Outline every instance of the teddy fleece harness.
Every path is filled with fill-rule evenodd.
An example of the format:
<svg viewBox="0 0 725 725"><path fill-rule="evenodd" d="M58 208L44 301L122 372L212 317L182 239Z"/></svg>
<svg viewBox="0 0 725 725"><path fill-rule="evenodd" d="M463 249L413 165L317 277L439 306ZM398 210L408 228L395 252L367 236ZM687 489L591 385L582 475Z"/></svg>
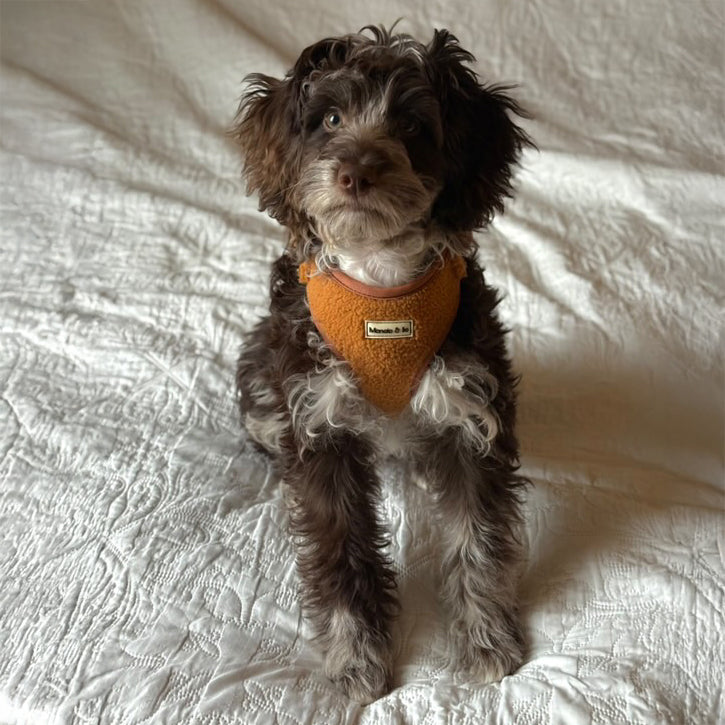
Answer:
<svg viewBox="0 0 725 725"><path fill-rule="evenodd" d="M422 375L445 340L457 314L460 297L460 280L467 274L464 258L446 256L422 276L405 285L388 288L373 287L360 282L335 269L320 273L313 260L303 263L299 269L299 281L304 284L313 321L321 335L339 357L347 361L357 378L361 391L370 402L389 415L398 415L409 402Z"/></svg>

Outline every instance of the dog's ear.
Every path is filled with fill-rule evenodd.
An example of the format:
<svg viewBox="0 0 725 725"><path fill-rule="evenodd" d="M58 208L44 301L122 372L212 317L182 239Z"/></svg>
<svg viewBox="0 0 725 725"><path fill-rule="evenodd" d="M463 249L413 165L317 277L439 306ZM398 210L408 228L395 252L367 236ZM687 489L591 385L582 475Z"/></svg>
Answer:
<svg viewBox="0 0 725 725"><path fill-rule="evenodd" d="M466 64L474 60L472 55L460 47L456 38L446 30L436 30L432 41L427 47L427 64L430 77L438 96L441 109L444 151L447 167L445 183L434 207L433 216L444 227L456 230L468 230L482 227L489 223L496 211L503 211L504 199L511 196L511 176L523 148L533 144L525 132L512 121L512 116L528 116L508 93L510 86L481 86L475 73Z"/></svg>
<svg viewBox="0 0 725 725"><path fill-rule="evenodd" d="M244 156L244 173L249 194L257 192L259 197L259 209L267 212L283 224L287 223L291 211L286 190L293 184L298 164L298 141L294 123L296 102L293 86L289 78L281 80L261 74L253 74L246 77L247 89L242 99L231 133L240 145Z"/></svg>
<svg viewBox="0 0 725 725"><path fill-rule="evenodd" d="M258 192L260 210L265 210L282 224L289 225L295 217L292 193L299 174L302 152L302 110L312 79L322 71L341 65L349 49L347 39L324 39L305 49L290 72L282 80L261 74L252 74L246 77L247 88L238 110L231 134L240 144L245 160L244 170L248 193Z"/></svg>

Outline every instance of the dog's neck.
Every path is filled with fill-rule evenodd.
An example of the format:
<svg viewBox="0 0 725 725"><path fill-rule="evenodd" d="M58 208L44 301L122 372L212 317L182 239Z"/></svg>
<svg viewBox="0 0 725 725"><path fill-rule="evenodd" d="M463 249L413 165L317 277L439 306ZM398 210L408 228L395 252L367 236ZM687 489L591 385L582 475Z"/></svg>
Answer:
<svg viewBox="0 0 725 725"><path fill-rule="evenodd" d="M401 234L391 239L369 241L353 245L324 244L318 262L328 266L333 265L349 276L368 285L380 287L391 287L406 284L422 274L430 264L436 250L441 251L446 245L444 235L425 229L415 229Z"/></svg>

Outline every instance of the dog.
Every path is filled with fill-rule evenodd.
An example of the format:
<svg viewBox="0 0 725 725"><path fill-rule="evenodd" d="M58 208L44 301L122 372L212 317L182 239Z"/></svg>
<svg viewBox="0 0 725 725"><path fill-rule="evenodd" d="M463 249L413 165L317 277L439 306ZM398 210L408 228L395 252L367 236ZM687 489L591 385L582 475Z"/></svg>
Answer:
<svg viewBox="0 0 725 725"><path fill-rule="evenodd" d="M511 86L482 84L470 66L474 59L447 30L437 30L427 45L383 27L367 26L357 34L325 39L306 48L283 79L252 73L231 132L243 151L248 193L258 193L260 207L288 230L288 245L271 270L269 314L247 336L239 359L236 378L241 415L249 437L273 458L282 482L305 611L314 625L325 654L325 673L352 699L368 703L391 689L391 623L398 609L393 568L385 549L389 538L376 508L379 493L378 464L391 456L403 460L412 479L426 486L442 533L442 598L449 612L455 662L481 682L496 681L518 668L524 655L524 640L517 613L516 589L523 548L520 542L522 492L527 481L518 473L519 448L515 433L516 383L496 308L500 297L485 281L472 231L484 228L512 194L512 174L530 138L516 122L527 115L510 94Z"/></svg>

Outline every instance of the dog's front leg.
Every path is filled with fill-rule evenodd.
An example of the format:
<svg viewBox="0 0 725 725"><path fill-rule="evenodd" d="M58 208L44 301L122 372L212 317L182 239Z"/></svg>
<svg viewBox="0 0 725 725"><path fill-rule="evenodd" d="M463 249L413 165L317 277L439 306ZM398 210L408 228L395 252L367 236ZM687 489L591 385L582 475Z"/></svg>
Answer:
<svg viewBox="0 0 725 725"><path fill-rule="evenodd" d="M391 676L390 621L396 607L394 577L389 563L383 552L386 542L384 533L376 518L375 506L378 484L367 447L362 440L351 435L338 435L325 443L318 444L315 450L305 449L291 458L285 474L291 527L297 547L297 565L302 582L304 603L317 629L326 654L326 674L353 699L370 702L389 690Z"/></svg>
<svg viewBox="0 0 725 725"><path fill-rule="evenodd" d="M437 501L444 539L443 570L443 597L453 620L454 645L460 665L483 682L497 681L520 666L523 656L523 640L517 616L516 591L521 555L516 529L519 523L517 492L521 485L514 468L476 450L461 439L460 433L452 430L428 450L425 475Z"/></svg>

